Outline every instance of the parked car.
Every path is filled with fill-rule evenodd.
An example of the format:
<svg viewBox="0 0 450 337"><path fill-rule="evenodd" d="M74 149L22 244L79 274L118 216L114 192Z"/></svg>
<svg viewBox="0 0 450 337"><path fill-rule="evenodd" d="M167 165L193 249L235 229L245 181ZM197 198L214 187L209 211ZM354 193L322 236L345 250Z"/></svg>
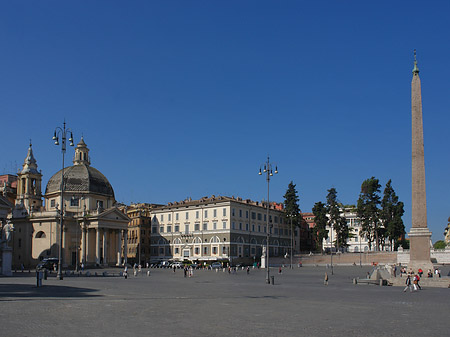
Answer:
<svg viewBox="0 0 450 337"><path fill-rule="evenodd" d="M53 271L58 264L58 258L45 258L37 265L36 269L38 270L42 270L46 269L50 271Z"/></svg>
<svg viewBox="0 0 450 337"><path fill-rule="evenodd" d="M222 264L219 262L215 262L211 264L210 268L213 269L218 269L222 268Z"/></svg>
<svg viewBox="0 0 450 337"><path fill-rule="evenodd" d="M172 263L171 267L174 268L183 268L184 266L185 265L181 262L177 261L173 263Z"/></svg>

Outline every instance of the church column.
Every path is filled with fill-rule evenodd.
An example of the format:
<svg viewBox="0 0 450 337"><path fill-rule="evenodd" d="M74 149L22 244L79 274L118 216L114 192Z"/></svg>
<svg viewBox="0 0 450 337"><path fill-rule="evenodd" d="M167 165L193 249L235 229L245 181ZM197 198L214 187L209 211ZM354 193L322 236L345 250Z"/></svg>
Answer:
<svg viewBox="0 0 450 337"><path fill-rule="evenodd" d="M127 245L127 241L128 237L127 239L128 234L127 233L127 229L125 229L124 232L124 262L126 265L127 261L127 252L128 250Z"/></svg>
<svg viewBox="0 0 450 337"><path fill-rule="evenodd" d="M104 228L103 231L103 264L106 265L107 265L108 261L107 256L108 258L107 241L107 232L108 230Z"/></svg>
<svg viewBox="0 0 450 337"><path fill-rule="evenodd" d="M82 228L82 234L81 251L81 262L85 264L86 264L86 229L83 223Z"/></svg>
<svg viewBox="0 0 450 337"><path fill-rule="evenodd" d="M97 226L96 231L96 251L95 262L96 264L100 264L100 230Z"/></svg>
<svg viewBox="0 0 450 337"><path fill-rule="evenodd" d="M117 252L117 266L121 266L122 262L122 230L118 230L118 237L117 248L118 246Z"/></svg>
<svg viewBox="0 0 450 337"><path fill-rule="evenodd" d="M66 249L67 245L66 244L67 234L67 230L66 226L67 225L63 226L63 231L62 248L62 262L61 260L62 265L67 265L67 261L71 261L67 258L67 256L69 249Z"/></svg>

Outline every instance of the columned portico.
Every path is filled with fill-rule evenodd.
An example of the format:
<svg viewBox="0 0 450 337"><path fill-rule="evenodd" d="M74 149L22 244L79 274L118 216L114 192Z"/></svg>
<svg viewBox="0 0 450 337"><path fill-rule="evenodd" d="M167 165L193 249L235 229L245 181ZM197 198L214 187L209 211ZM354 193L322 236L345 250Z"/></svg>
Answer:
<svg viewBox="0 0 450 337"><path fill-rule="evenodd" d="M127 250L128 252L127 243L127 239L128 233L127 235L127 230L124 230L124 264L128 263L127 262Z"/></svg>
<svg viewBox="0 0 450 337"><path fill-rule="evenodd" d="M82 229L82 234L81 251L81 262L84 264L86 264L86 229L83 224Z"/></svg>
<svg viewBox="0 0 450 337"><path fill-rule="evenodd" d="M122 230L117 230L118 233L117 238L118 236L117 245L117 266L121 266L122 264Z"/></svg>
<svg viewBox="0 0 450 337"><path fill-rule="evenodd" d="M108 256L107 243L107 229L104 228L103 231L103 261L102 261L104 265L107 265L108 261L107 256Z"/></svg>
<svg viewBox="0 0 450 337"><path fill-rule="evenodd" d="M100 264L100 232L100 228L97 227L96 230L96 251L95 262L96 264Z"/></svg>

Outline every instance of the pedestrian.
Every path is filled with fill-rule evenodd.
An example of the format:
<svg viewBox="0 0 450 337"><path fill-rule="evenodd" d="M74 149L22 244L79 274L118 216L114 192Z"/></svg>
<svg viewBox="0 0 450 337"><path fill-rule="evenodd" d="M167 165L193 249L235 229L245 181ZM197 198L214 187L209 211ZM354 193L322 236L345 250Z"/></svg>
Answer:
<svg viewBox="0 0 450 337"><path fill-rule="evenodd" d="M127 279L128 273L127 274L128 270L128 267L126 266L125 265L123 275L125 279Z"/></svg>
<svg viewBox="0 0 450 337"><path fill-rule="evenodd" d="M327 272L325 272L324 281L324 285L328 285L328 276Z"/></svg>
<svg viewBox="0 0 450 337"><path fill-rule="evenodd" d="M175 274L176 271L176 267L174 263L173 265L173 271Z"/></svg>
<svg viewBox="0 0 450 337"><path fill-rule="evenodd" d="M416 279L417 283L416 281L417 287L420 289L418 290L422 290L422 289L419 283L420 281L420 275L416 275Z"/></svg>
<svg viewBox="0 0 450 337"><path fill-rule="evenodd" d="M184 269L184 276L186 279L187 275L187 266L185 266Z"/></svg>
<svg viewBox="0 0 450 337"><path fill-rule="evenodd" d="M393 273L394 279L396 276L397 268L396 264L394 264Z"/></svg>
<svg viewBox="0 0 450 337"><path fill-rule="evenodd" d="M409 274L408 273L407 278L405 282L406 285L403 291L403 292L407 292L406 291L409 287L409 291L412 292L411 282L411 278Z"/></svg>
<svg viewBox="0 0 450 337"><path fill-rule="evenodd" d="M279 274L282 274L282 269L280 265L279 270Z"/></svg>
<svg viewBox="0 0 450 337"><path fill-rule="evenodd" d="M82 262L81 265L81 270L84 271L84 262Z"/></svg>
<svg viewBox="0 0 450 337"><path fill-rule="evenodd" d="M249 266L247 266L246 270L247 272L247 276L249 274L250 270Z"/></svg>
<svg viewBox="0 0 450 337"><path fill-rule="evenodd" d="M414 274L413 281L413 290L416 291L418 290L418 285L417 287L418 279L417 281L418 275Z"/></svg>
<svg viewBox="0 0 450 337"><path fill-rule="evenodd" d="M419 277L422 277L423 273L423 271L420 267L418 270L418 273Z"/></svg>

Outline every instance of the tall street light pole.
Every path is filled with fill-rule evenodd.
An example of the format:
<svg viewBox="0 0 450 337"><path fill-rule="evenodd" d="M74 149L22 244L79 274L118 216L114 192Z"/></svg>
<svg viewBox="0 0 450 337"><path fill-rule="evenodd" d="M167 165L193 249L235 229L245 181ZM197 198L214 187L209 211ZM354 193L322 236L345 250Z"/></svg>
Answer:
<svg viewBox="0 0 450 337"><path fill-rule="evenodd" d="M270 205L269 192L270 177L274 174L278 174L277 166L275 166L275 171L272 170L272 165L270 162L269 157L268 155L266 163L265 162L264 167L263 171L262 171L260 166L259 175L262 175L262 173L266 173L267 189L267 200L266 205L267 209L266 220L266 232L267 236L266 241L266 267L267 271L266 276L266 283L270 285L270 278L269 255L269 243L270 237L269 214L269 209Z"/></svg>
<svg viewBox="0 0 450 337"><path fill-rule="evenodd" d="M66 141L68 133L70 132L70 139L69 137L70 146L74 146L72 130L66 128L66 124L64 120L63 128L59 127L59 126L55 129L53 138L55 146L61 145L62 159L61 181L60 208L59 212L60 214L60 225L59 232L60 236L58 252L58 264L57 279L62 280L63 278L61 266L62 262L62 255L63 233L63 228L64 206L64 158L66 150ZM61 137L61 143L59 143L59 137Z"/></svg>

